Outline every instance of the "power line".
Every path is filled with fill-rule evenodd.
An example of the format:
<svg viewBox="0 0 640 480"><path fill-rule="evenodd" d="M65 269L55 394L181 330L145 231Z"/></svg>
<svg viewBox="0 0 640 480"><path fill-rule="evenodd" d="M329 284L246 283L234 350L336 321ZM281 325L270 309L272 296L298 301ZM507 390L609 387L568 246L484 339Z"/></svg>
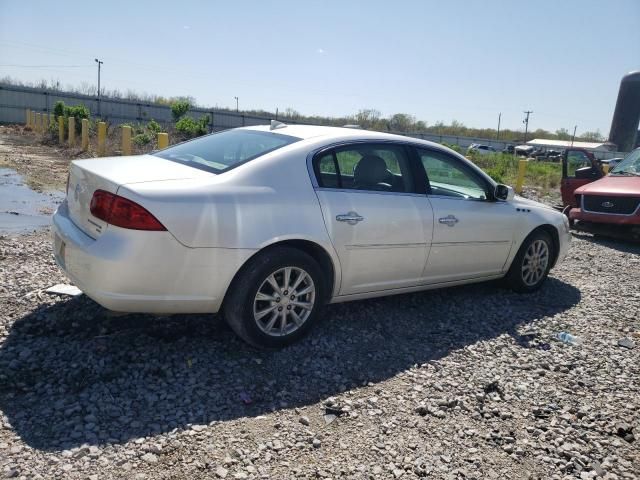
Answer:
<svg viewBox="0 0 640 480"><path fill-rule="evenodd" d="M9 64L0 64L0 67L8 67L31 68L84 68L93 67L90 65L29 65Z"/></svg>

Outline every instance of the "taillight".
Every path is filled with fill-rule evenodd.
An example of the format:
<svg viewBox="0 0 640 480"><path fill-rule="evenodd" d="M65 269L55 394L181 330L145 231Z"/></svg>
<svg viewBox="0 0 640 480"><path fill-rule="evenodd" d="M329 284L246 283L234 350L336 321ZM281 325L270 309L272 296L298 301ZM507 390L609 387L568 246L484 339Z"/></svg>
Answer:
<svg viewBox="0 0 640 480"><path fill-rule="evenodd" d="M155 231L165 231L166 229L156 218L143 207L130 200L103 190L96 190L93 195L90 205L90 212L96 217L110 224L120 227L129 229Z"/></svg>

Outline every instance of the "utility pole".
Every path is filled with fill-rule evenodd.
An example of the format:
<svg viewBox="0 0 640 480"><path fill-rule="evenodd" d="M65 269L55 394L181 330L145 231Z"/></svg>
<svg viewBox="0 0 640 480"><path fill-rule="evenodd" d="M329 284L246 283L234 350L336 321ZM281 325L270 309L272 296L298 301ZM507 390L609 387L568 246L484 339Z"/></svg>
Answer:
<svg viewBox="0 0 640 480"><path fill-rule="evenodd" d="M95 61L98 65L98 88L97 92L98 106L98 115L100 115L100 83L101 69L101 65L105 62L98 60L100 59L95 58Z"/></svg>
<svg viewBox="0 0 640 480"><path fill-rule="evenodd" d="M234 96L234 98L236 101L236 112L239 112L238 101L239 100L237 96Z"/></svg>
<svg viewBox="0 0 640 480"><path fill-rule="evenodd" d="M573 147L575 137L577 128L577 124L575 127L574 125L574 130L571 141L571 146Z"/></svg>
<svg viewBox="0 0 640 480"><path fill-rule="evenodd" d="M524 118L523 122L525 125L524 143L526 144L527 140L528 127L529 119L530 114L534 112L532 111L524 111L523 113L527 114L526 115L525 120Z"/></svg>
<svg viewBox="0 0 640 480"><path fill-rule="evenodd" d="M496 140L499 140L500 127L501 121L501 111L499 114L498 120L497 135Z"/></svg>

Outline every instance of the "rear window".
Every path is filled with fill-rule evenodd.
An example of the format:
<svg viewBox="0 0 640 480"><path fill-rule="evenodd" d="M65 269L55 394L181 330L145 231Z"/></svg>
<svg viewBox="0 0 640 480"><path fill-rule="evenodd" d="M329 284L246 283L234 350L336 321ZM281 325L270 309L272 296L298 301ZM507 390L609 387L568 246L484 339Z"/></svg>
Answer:
<svg viewBox="0 0 640 480"><path fill-rule="evenodd" d="M236 129L221 132L205 136L170 147L154 154L159 157L196 168L215 173L220 173L241 164L300 140L296 137L268 132Z"/></svg>

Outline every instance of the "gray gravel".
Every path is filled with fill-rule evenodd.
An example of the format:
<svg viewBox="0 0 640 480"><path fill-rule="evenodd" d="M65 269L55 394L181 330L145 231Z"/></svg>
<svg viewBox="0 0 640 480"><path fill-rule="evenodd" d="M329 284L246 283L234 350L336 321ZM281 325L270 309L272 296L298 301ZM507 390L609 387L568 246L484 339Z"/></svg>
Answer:
<svg viewBox="0 0 640 480"><path fill-rule="evenodd" d="M71 298L45 294L42 289L66 281L51 259L48 232L0 239L0 477L96 479L243 478L519 478L639 478L640 467L640 247L580 236L574 241L569 256L538 294L518 296L492 283L330 306L321 325L305 341L279 352L255 351L237 339L222 323L209 316L154 317L110 315L86 297ZM552 338L562 330L582 338L581 346L564 345Z"/></svg>

